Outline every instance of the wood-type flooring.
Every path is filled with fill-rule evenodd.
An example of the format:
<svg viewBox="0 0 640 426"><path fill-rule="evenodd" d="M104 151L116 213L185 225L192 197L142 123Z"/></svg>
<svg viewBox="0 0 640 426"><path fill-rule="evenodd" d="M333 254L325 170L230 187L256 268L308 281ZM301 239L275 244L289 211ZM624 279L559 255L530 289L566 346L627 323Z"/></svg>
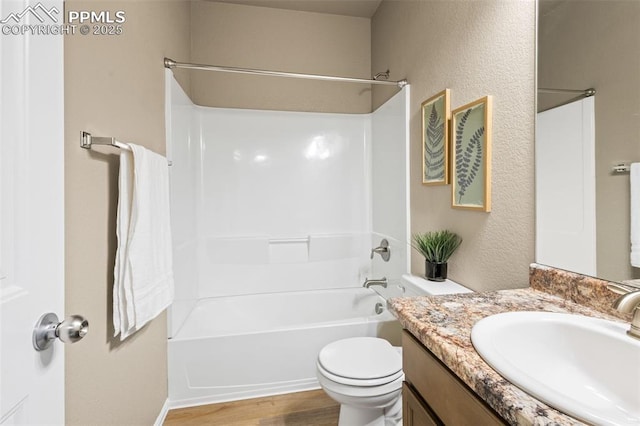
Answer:
<svg viewBox="0 0 640 426"><path fill-rule="evenodd" d="M339 410L339 404L334 401L321 390L289 394L186 408L170 410L164 422L164 426L195 426L205 425L228 426L336 426L338 422Z"/></svg>

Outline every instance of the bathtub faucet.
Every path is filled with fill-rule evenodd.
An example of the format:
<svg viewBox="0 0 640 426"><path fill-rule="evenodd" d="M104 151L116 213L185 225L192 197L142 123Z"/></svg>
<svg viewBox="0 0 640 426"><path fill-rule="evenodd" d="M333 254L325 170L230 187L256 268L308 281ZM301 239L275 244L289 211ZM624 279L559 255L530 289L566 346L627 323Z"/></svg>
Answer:
<svg viewBox="0 0 640 426"><path fill-rule="evenodd" d="M385 288L387 287L387 279L388 278L384 277L380 279L373 279L369 280L368 278L365 278L365 282L363 283L363 287L368 288L374 285L379 285Z"/></svg>

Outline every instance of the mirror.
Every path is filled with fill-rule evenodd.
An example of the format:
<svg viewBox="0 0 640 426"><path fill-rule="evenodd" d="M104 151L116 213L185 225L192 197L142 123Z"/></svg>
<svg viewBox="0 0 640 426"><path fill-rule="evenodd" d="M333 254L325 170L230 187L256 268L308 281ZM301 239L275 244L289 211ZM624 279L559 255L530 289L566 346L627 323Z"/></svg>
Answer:
<svg viewBox="0 0 640 426"><path fill-rule="evenodd" d="M579 93L567 92L546 93L539 90L536 138L536 200L537 210L536 261L542 263L614 281L640 279L640 268L632 267L630 261L630 176L628 172L613 172L614 164L640 162L640 1L615 0L607 1L539 0L538 29L538 88L565 89L595 89L596 95L574 109L557 106L583 98ZM567 123L566 117L573 116L583 123L571 134L555 127L555 122ZM585 128L587 143L570 141ZM591 147L589 143L589 129L595 129ZM563 264L566 253L577 258ZM541 140L549 135L554 136L556 141Z"/></svg>

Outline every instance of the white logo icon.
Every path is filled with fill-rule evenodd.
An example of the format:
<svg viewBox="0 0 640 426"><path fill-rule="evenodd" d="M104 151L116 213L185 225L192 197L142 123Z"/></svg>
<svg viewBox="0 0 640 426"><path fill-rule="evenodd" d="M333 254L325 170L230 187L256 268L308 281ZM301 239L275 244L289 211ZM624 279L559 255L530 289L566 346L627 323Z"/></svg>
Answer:
<svg viewBox="0 0 640 426"><path fill-rule="evenodd" d="M17 23L19 23L25 15L30 14L36 18L40 23L44 23L45 19L40 15L43 14L50 18L52 21L58 23L57 18L54 14L59 14L59 10L55 7L48 9L40 2L33 6L29 6L19 13L10 13L4 20L0 20L0 24L5 24L11 20L13 20Z"/></svg>

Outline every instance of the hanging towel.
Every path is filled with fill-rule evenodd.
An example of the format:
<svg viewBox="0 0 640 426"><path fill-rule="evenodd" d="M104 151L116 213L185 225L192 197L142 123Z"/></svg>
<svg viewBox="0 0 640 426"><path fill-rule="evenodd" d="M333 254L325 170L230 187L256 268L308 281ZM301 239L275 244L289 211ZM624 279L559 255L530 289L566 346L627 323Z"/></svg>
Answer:
<svg viewBox="0 0 640 426"><path fill-rule="evenodd" d="M630 189L631 221L631 252L630 257L631 265L634 267L640 268L640 163L632 163L630 169Z"/></svg>
<svg viewBox="0 0 640 426"><path fill-rule="evenodd" d="M123 150L120 155L119 194L116 229L118 242L114 272L113 309L114 336L120 335L122 341L158 315L172 303L174 294L169 203L169 182L166 158L137 145L129 144L131 152Z"/></svg>

